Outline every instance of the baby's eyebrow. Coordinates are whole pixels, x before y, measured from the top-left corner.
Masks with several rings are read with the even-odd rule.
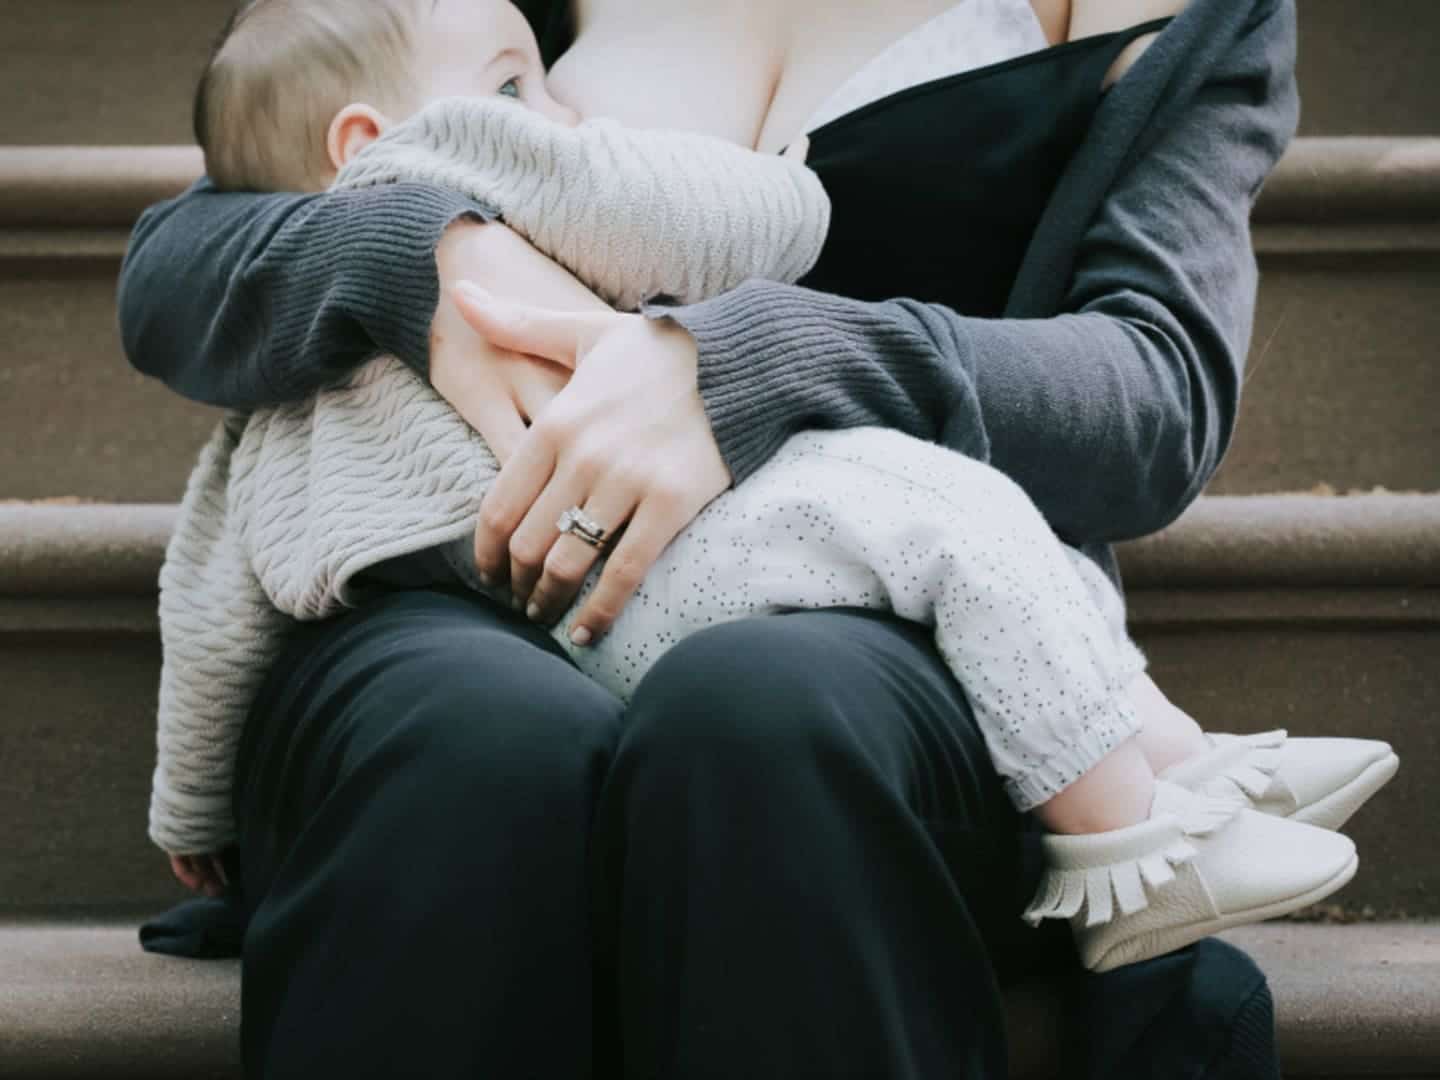
[[[511,47],[503,50],[496,54],[485,66],[486,70],[508,59],[513,59],[522,61],[526,60],[526,55],[522,50]]]

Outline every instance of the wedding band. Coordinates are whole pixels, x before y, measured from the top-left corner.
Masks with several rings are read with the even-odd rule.
[[[602,549],[606,543],[606,529],[591,518],[578,506],[573,506],[561,514],[555,525],[561,534],[569,533],[597,550]]]

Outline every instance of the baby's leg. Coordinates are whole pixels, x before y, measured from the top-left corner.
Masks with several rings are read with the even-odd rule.
[[[1196,721],[1171,703],[1152,678],[1145,674],[1145,660],[1125,629],[1125,605],[1114,585],[1096,564],[1076,550],[1066,547],[1064,552],[1109,628],[1126,670],[1135,672],[1124,690],[1141,723],[1131,754],[1137,749],[1156,776],[1176,763],[1209,751],[1210,746]],[[1106,775],[1086,776],[1052,802],[1044,823],[1058,832],[1097,832],[1098,828],[1087,828],[1083,816],[1077,822],[1070,812],[1083,814],[1090,802],[1083,798],[1084,789],[1094,786],[1104,792]],[[1105,762],[1099,767],[1102,773],[1115,769],[1118,762]]]
[[[651,662],[689,632],[726,619],[780,609],[862,605],[935,626],[938,647],[967,693],[997,770],[1016,804],[1048,821],[1046,875],[1026,919],[1070,918],[1086,965],[1099,970],[1173,950],[1219,930],[1294,910],[1333,892],[1354,872],[1354,846],[1336,834],[1263,814],[1159,780],[1137,737],[1142,724],[1131,689],[1145,662],[1123,633],[1119,597],[1106,595],[1056,539],[1023,491],[991,468],[891,432],[862,430],[797,435],[758,473],[716,501],[669,547],[599,647],[573,652],[582,668],[625,697]]]
[[[1021,490],[992,468],[893,432],[864,430],[797,435],[764,469],[716,501],[668,549],[601,645],[574,653],[581,666],[622,696],[669,645],[696,629],[730,618],[783,609],[855,606],[884,609],[935,628],[938,647],[967,692],[998,771],[1021,810],[1042,806],[1117,751],[1102,776],[1108,783],[1080,787],[1065,804],[1077,817],[1056,822],[1058,828],[1096,828],[1142,820],[1149,810],[1155,775],[1132,741],[1140,725],[1125,690],[1145,661],[1123,635],[1123,617],[1100,610],[1070,557]],[[1115,611],[1122,606],[1107,581]]]
[[[1148,675],[1143,673],[1134,679],[1127,689],[1127,694],[1140,717],[1142,726],[1136,740],[1150,767],[1157,774],[1178,763],[1208,751],[1210,745],[1198,723],[1170,701]]]

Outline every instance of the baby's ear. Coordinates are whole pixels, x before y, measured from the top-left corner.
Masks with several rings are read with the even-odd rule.
[[[338,172],[366,146],[380,137],[389,126],[389,120],[374,107],[361,103],[351,103],[342,108],[332,120],[327,133],[327,154],[333,166]]]

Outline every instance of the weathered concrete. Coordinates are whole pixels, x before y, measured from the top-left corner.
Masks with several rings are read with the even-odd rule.
[[[1315,487],[1436,490],[1440,482],[1440,303],[1440,140],[1319,139],[1298,142],[1267,187],[1259,207],[1256,240],[1264,276],[1241,418],[1233,449],[1211,490],[1225,495]],[[131,370],[122,357],[115,323],[114,281],[129,222],[149,200],[182,187],[194,170],[193,153],[173,148],[0,150],[0,497],[31,498],[67,495],[130,501],[173,501],[216,413],[181,401]]]
[[[209,45],[231,6],[230,0],[15,0],[6,7],[5,37],[0,42],[0,100],[8,104],[0,118],[0,144],[81,144],[172,143],[190,140],[190,100]],[[1300,0],[1299,76],[1304,100],[1302,131],[1313,134],[1416,134],[1440,132],[1440,86],[1432,75],[1436,40],[1440,40],[1440,6],[1411,0],[1374,0],[1362,5],[1346,0]]]
[[[1121,550],[1129,578],[1132,623],[1161,686],[1211,730],[1252,731],[1284,726],[1297,735],[1346,734],[1388,739],[1403,757],[1399,777],[1352,824],[1363,858],[1361,873],[1338,901],[1398,916],[1440,916],[1440,846],[1419,824],[1432,820],[1431,794],[1440,784],[1440,678],[1435,663],[1440,643],[1440,496],[1339,500],[1313,496],[1205,500],[1164,535]],[[0,679],[8,705],[0,721],[0,761],[6,762],[0,804],[0,914],[169,903],[181,894],[145,833],[159,660],[154,585],[173,509],[162,507],[0,507]]]
[[[239,970],[236,961],[192,961],[146,954],[139,949],[134,922],[88,924],[44,923],[0,924],[0,1074],[38,1080],[79,1080],[99,1076],[128,1080],[219,1080],[238,1076]],[[1287,1078],[1402,1077],[1423,1080],[1440,1076],[1440,928],[1433,923],[1338,926],[1271,923],[1225,935],[1252,954],[1269,977],[1275,1001],[1277,1037]],[[1006,991],[1007,1020],[1013,1043],[1010,1076],[1016,1080],[1054,1080],[1059,1074],[1060,995],[1054,981],[1034,980]]]

